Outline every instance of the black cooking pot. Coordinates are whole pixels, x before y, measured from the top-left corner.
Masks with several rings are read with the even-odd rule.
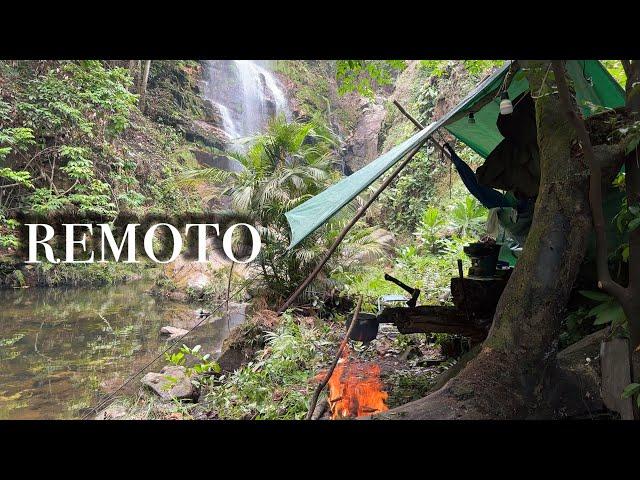
[[[369,342],[375,339],[378,333],[379,323],[377,315],[369,313],[363,313],[361,311],[356,319],[356,324],[350,334],[348,339],[364,342]],[[348,332],[353,316],[349,316],[346,320],[346,327]]]

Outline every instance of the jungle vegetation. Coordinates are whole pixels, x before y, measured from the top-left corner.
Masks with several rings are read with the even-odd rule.
[[[255,266],[264,302],[273,310],[304,279],[364,198],[360,198],[294,249],[289,250],[288,225],[282,215],[339,178],[340,141],[324,101],[310,88],[301,92],[308,107],[318,109],[305,119],[273,118],[264,132],[249,139],[243,151],[225,150],[223,144],[190,131],[190,122],[203,111],[193,87],[196,61],[90,61],[0,61],[0,255],[9,259],[20,243],[18,213],[96,215],[112,221],[118,215],[177,215],[205,211],[198,189],[211,184],[232,200],[225,216],[259,226],[264,246]],[[558,349],[609,323],[634,346],[639,344],[640,272],[640,174],[635,160],[640,137],[639,62],[606,60],[605,65],[626,88],[628,115],[614,118],[615,134],[606,161],[625,168],[625,174],[604,177],[627,195],[616,217],[617,228],[628,233],[629,241],[616,247],[615,259],[599,257],[599,285],[584,294],[581,306],[568,308],[570,292],[584,257],[597,206],[588,178],[600,175],[588,134],[567,105],[567,89],[562,80],[562,63],[525,62],[528,81],[541,94],[536,100],[543,181],[528,246],[501,301],[491,333],[476,357],[440,391],[399,408],[410,418],[527,418],[535,406],[552,404],[544,388],[551,378],[562,388],[568,385],[557,360]],[[333,289],[346,296],[364,295],[367,310],[374,310],[377,296],[399,290],[382,280],[385,268],[425,292],[423,303],[447,302],[448,283],[463,246],[483,233],[487,213],[456,180],[449,180],[449,168],[433,150],[426,149],[414,158],[415,167],[396,180],[373,209],[357,224],[314,285],[321,302],[321,292]],[[324,359],[323,342],[335,341],[327,331],[295,321],[289,313],[269,335],[254,361],[212,387],[207,398],[224,418],[300,418],[306,412],[310,371]],[[463,68],[467,87],[478,81],[500,62],[468,60],[464,61],[421,61],[418,79],[435,79],[416,86],[410,107],[423,122],[435,115],[436,99],[456,68]],[[340,94],[370,97],[388,88],[407,66],[405,61],[342,60],[331,67]],[[200,167],[190,150],[195,146],[232,158],[245,167],[239,173]],[[613,259],[631,272],[627,284],[615,283],[607,269]],[[384,127],[385,146],[412,130],[398,122]],[[310,76],[306,67],[283,65],[281,71]],[[561,258],[550,260],[544,248],[548,237]],[[472,165],[480,160],[462,147],[459,154]],[[542,264],[554,275],[550,282],[536,266]],[[638,397],[637,378],[625,394]],[[327,92],[326,78],[318,79],[318,91]],[[575,146],[588,161],[577,161]]]

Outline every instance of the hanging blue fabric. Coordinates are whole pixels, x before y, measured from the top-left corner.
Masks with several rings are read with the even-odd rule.
[[[444,147],[449,153],[453,163],[467,189],[484,207],[489,209],[499,207],[515,207],[503,194],[496,190],[479,184],[476,176],[472,169],[457,155],[449,144],[445,143]]]

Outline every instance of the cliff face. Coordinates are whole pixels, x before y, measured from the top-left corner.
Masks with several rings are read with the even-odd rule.
[[[336,77],[336,62],[329,60],[306,60],[298,61],[286,60],[277,62],[274,68],[285,89],[294,118],[301,120],[320,119],[328,125],[337,137],[340,143],[342,169],[346,174],[356,170],[376,157],[378,149],[377,139],[380,123],[380,105],[354,92],[339,95]],[[373,104],[375,113],[372,120],[369,116]]]
[[[396,100],[422,122],[426,124],[436,120],[459,102],[474,83],[461,62],[447,62],[437,76],[419,60],[406,60],[406,68],[395,76],[391,85],[375,88],[373,97],[366,97],[354,92],[339,96],[336,78],[336,61],[279,61],[275,67],[281,81],[285,87],[295,117],[303,120],[318,116],[325,119],[340,139],[342,146],[343,171],[348,174],[359,169],[413,134],[416,128],[398,110],[392,102]]]

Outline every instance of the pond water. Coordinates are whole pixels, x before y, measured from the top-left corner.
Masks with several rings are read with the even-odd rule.
[[[198,322],[199,307],[166,300],[147,294],[151,284],[144,280],[123,285],[86,288],[36,288],[9,290],[0,290],[0,419],[58,419],[79,418],[102,397],[118,388],[128,376],[146,364],[167,345],[167,339],[158,333],[165,324],[187,329]],[[229,320],[225,317],[212,319],[185,337],[184,342],[191,347],[201,343],[203,352],[218,354],[222,344],[232,328],[244,320],[243,315],[233,315]],[[129,392],[137,390],[141,385],[138,377],[127,386]],[[166,362],[161,359],[146,371],[158,371]]]

